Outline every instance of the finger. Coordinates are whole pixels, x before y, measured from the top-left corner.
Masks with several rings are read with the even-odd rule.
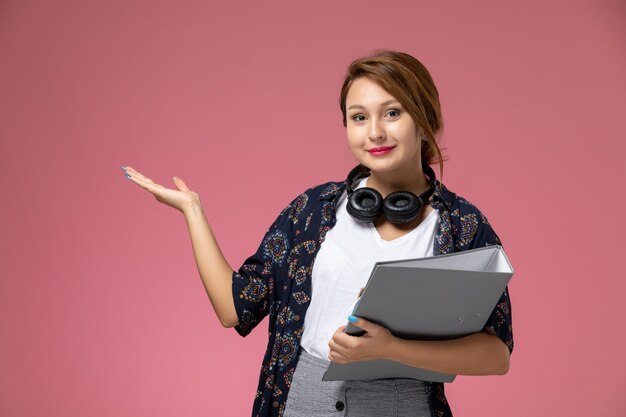
[[[334,347],[337,349],[351,349],[353,345],[352,344],[354,343],[353,336],[350,336],[344,333],[343,334],[339,334],[333,337],[329,343],[329,347],[331,342],[332,342]]]
[[[342,326],[338,328],[337,328],[331,337],[331,339],[343,333],[344,333],[344,327],[346,326]]]
[[[332,334],[331,339],[337,336],[338,335],[343,333],[342,327],[340,327]]]
[[[350,337],[345,331],[346,327],[347,326],[341,326],[334,332],[331,338],[340,338],[345,340],[346,339]]]
[[[129,166],[124,166],[122,167],[125,173],[129,175],[135,175],[135,176],[139,173],[135,169]]]
[[[175,177],[174,175],[173,180],[178,189],[182,191],[191,191],[183,180],[176,176]]]
[[[346,356],[336,351],[332,351],[330,352],[329,353],[328,358],[331,362],[340,363],[347,363],[347,359]]]
[[[350,320],[352,324],[366,331],[366,332],[377,331],[381,326],[360,317],[350,316],[354,317],[358,320],[354,321]]]
[[[336,344],[333,340],[332,338],[331,338],[328,343],[329,351],[332,351],[336,349]]]
[[[346,326],[344,325],[339,327],[338,327],[333,334],[333,335],[336,334],[344,333],[346,328]]]
[[[340,347],[345,348],[349,348],[349,346],[350,336],[344,333],[336,333],[329,341],[329,347],[334,348]]]
[[[131,167],[125,167],[127,168],[126,172],[131,176],[131,179],[135,178],[139,178],[146,182],[153,183],[154,183],[154,181],[135,170]]]
[[[141,187],[156,195],[160,192],[163,187],[158,184],[156,184],[152,182],[148,182],[139,177],[132,177],[131,175],[131,180]]]

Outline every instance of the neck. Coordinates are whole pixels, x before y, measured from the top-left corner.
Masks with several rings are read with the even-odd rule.
[[[422,170],[420,165],[419,169],[414,166],[408,166],[392,171],[378,172],[380,171],[370,171],[370,176],[367,181],[367,186],[376,189],[384,197],[393,192],[400,191],[409,191],[417,195],[423,194],[429,187],[429,182]]]

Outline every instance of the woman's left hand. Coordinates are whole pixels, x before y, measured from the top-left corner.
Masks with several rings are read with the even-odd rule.
[[[388,358],[390,348],[396,338],[388,329],[384,327],[359,317],[357,321],[352,323],[367,332],[361,336],[352,336],[344,333],[346,326],[342,326],[337,329],[333,335],[329,343],[330,351],[328,359],[333,362],[343,364],[354,362],[365,361]]]

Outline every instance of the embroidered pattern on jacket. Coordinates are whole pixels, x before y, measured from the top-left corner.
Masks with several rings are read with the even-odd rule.
[[[270,314],[268,348],[265,353],[252,413],[253,417],[282,416],[297,361],[297,355],[303,330],[304,319],[311,297],[311,279],[312,265],[327,233],[336,224],[336,204],[346,185],[345,181],[321,184],[310,188],[296,197],[291,203],[284,208],[267,232],[257,252],[248,258],[238,271],[233,271],[233,294],[239,322],[235,329],[242,336],[249,334],[266,315]],[[434,238],[434,256],[501,243],[484,214],[468,201],[447,189],[444,184],[438,181],[431,202],[432,207],[440,211]],[[512,352],[514,344],[512,332],[510,299],[506,288],[483,329],[501,339]],[[433,417],[453,417],[444,391],[444,384],[428,382],[426,388]]]

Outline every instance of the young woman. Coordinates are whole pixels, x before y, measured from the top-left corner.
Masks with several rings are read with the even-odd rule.
[[[266,233],[257,251],[235,272],[224,259],[202,209],[199,196],[179,178],[173,179],[178,190],[164,188],[130,167],[125,167],[127,177],[153,194],[161,202],[182,211],[188,225],[198,269],[211,302],[222,324],[245,336],[269,314],[269,337],[253,408],[252,416],[452,416],[441,383],[402,378],[354,381],[321,381],[329,361],[340,363],[386,359],[437,372],[464,375],[504,375],[508,370],[513,344],[510,300],[507,287],[481,332],[453,340],[437,341],[404,340],[393,335],[388,329],[359,317],[348,316],[376,261],[433,256],[502,243],[483,214],[472,203],[446,188],[429,165],[438,162],[442,173],[443,160],[437,141],[442,125],[438,92],[429,73],[417,59],[405,53],[388,50],[380,50],[351,62],[341,91],[340,106],[350,148],[359,163],[344,181],[329,182],[308,188],[283,209]],[[350,336],[344,332],[347,318],[366,332],[362,337]]]

